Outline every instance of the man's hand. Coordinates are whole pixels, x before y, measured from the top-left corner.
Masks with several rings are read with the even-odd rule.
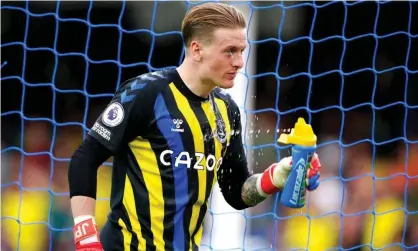
[[[313,191],[317,189],[320,183],[319,180],[320,176],[320,172],[321,166],[318,155],[315,152],[314,155],[311,161],[310,166],[307,170],[306,187],[308,191]]]
[[[76,251],[103,251],[103,248],[100,242],[99,235],[93,216],[82,216],[75,219],[75,226],[73,227],[74,239],[76,246]]]
[[[284,187],[286,183],[290,172],[292,167],[292,157],[286,157],[281,160],[277,163],[273,164],[264,171],[262,175],[259,176],[257,185],[259,193],[265,196],[281,191]],[[318,155],[315,153],[307,170],[306,187],[308,191],[312,191],[318,188],[319,185],[320,171],[321,166]]]

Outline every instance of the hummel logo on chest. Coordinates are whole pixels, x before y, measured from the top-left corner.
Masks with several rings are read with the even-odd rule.
[[[173,122],[175,126],[175,128],[171,128],[171,131],[176,132],[184,132],[184,128],[181,128],[182,123],[183,125],[183,120],[181,119],[173,119]]]

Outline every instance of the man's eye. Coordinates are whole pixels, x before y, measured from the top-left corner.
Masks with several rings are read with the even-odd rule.
[[[230,49],[226,51],[227,54],[231,56],[233,56],[234,52],[232,49]]]

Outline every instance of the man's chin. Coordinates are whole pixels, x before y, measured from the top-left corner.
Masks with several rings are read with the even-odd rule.
[[[234,85],[234,80],[224,80],[222,83],[218,84],[218,87],[226,89],[232,88]]]

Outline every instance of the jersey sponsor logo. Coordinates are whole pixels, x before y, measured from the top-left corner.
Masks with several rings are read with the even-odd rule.
[[[111,132],[104,127],[100,125],[100,124],[96,122],[92,128],[92,130],[99,134],[101,136],[105,139],[109,141],[111,137]]]
[[[121,104],[117,102],[116,102],[109,105],[104,112],[102,116],[102,120],[104,124],[110,127],[113,127],[118,125],[123,121],[124,117],[124,110]]]
[[[167,158],[171,158],[174,152],[171,150],[164,150],[160,155],[160,161],[163,165],[168,166],[178,167],[181,165],[185,165],[189,168],[192,168],[198,170],[204,170],[205,168],[209,171],[218,170],[222,163],[223,158],[221,156],[218,160],[213,154],[206,155],[203,153],[196,152],[193,156],[188,152],[184,151],[180,152],[175,158],[174,163],[167,161]],[[196,160],[195,164],[192,167],[192,159],[195,158]],[[205,156],[207,161],[204,161]]]
[[[181,128],[182,123],[183,125],[183,120],[181,119],[173,119],[173,122],[175,126],[175,128],[171,128],[171,131],[176,132],[184,132],[184,128]]]

